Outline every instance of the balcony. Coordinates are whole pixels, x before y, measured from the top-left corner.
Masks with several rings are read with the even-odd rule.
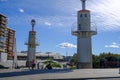
[[[81,35],[81,33],[86,33],[90,35],[96,35],[97,33],[97,28],[95,24],[91,23],[91,25],[90,29],[82,29],[77,27],[77,23],[74,23],[72,26],[71,30],[71,34],[77,36]]]
[[[31,44],[27,42],[25,42],[25,45],[29,45],[30,47],[30,45],[39,46],[39,43],[37,41],[35,44]]]

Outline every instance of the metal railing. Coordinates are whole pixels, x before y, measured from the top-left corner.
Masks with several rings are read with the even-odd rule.
[[[93,33],[93,35],[97,34],[97,28],[95,24],[93,23],[91,23],[90,29],[81,29],[83,28],[79,29],[78,28],[77,23],[75,23],[72,25],[71,32],[74,36],[75,35],[80,32],[89,32]]]

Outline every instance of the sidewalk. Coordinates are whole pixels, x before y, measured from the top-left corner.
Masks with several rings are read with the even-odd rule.
[[[57,80],[61,79],[66,80],[64,79],[68,80],[73,79],[73,80],[77,79],[75,80],[84,79],[98,79],[113,78],[120,78],[119,70],[117,69],[84,69],[74,70],[66,69],[68,70],[63,69],[65,70],[55,69],[57,70],[18,70],[18,71],[16,70],[12,71],[8,71],[8,72],[3,70],[3,72],[1,72],[2,70],[0,72],[0,80],[38,80],[49,79],[53,80],[53,79]]]

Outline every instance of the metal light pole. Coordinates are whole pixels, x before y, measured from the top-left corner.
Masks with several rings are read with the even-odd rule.
[[[119,57],[118,58],[118,63],[119,75],[120,73],[120,68]]]
[[[17,68],[18,66],[17,59],[17,55],[16,42],[16,37],[14,40],[15,45],[14,43],[14,55],[13,64],[13,68]]]

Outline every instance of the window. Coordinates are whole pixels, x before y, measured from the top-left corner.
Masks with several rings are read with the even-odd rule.
[[[87,17],[87,14],[80,14],[80,18],[85,17]]]
[[[0,24],[1,27],[6,27],[6,25],[4,24]]]
[[[80,14],[80,17],[82,17],[82,14]]]
[[[85,17],[87,17],[87,14],[85,14]]]
[[[4,44],[0,43],[0,48],[4,48]]]
[[[9,50],[12,50],[14,48],[10,47],[9,46]]]
[[[0,42],[4,42],[5,40],[5,39],[2,35],[0,38]]]
[[[78,28],[78,30],[81,30],[81,25],[79,23]]]

